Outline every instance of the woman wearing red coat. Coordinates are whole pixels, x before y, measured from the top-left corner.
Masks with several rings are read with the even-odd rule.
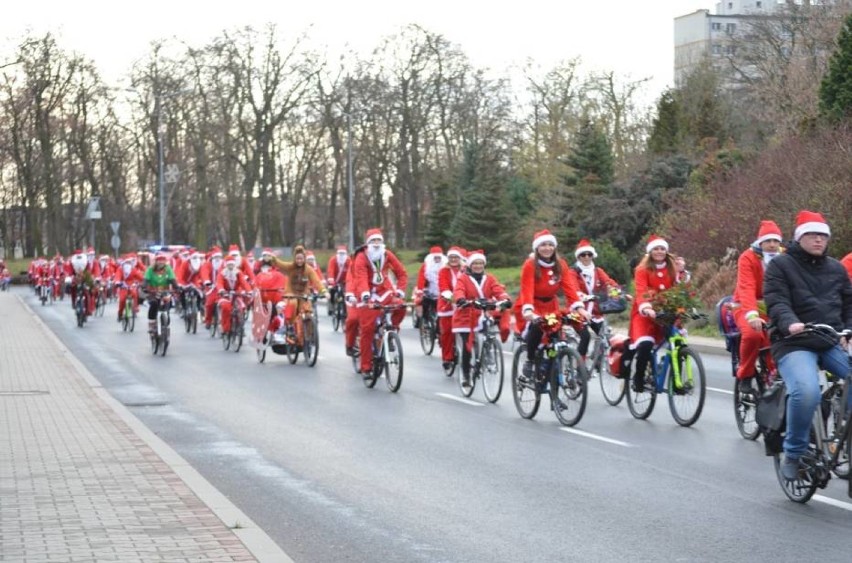
[[[452,367],[454,356],[454,351],[452,329],[452,319],[454,312],[453,295],[458,279],[462,274],[462,268],[464,256],[464,251],[460,247],[454,246],[447,251],[447,264],[438,270],[438,286],[439,296],[437,304],[437,312],[440,335],[440,343],[442,354],[442,366],[447,374]]]
[[[762,328],[768,321],[768,316],[758,311],[758,301],[763,299],[763,281],[765,268],[779,252],[782,238],[781,230],[774,221],[761,221],[758,236],[754,243],[739,256],[738,263],[736,288],[732,299],[738,306],[733,309],[733,315],[741,336],[739,354],[740,362],[736,376],[739,382],[741,392],[752,392],[751,380],[755,375],[755,366],[761,347],[769,346],[769,338]]]
[[[668,253],[668,243],[662,238],[652,234],[646,246],[646,254],[637,266],[634,272],[635,297],[631,311],[629,334],[631,341],[630,349],[635,351],[635,370],[633,378],[633,388],[636,393],[644,391],[644,375],[651,358],[653,346],[664,338],[663,328],[654,321],[656,313],[651,302],[656,293],[670,288],[676,283],[677,275],[673,256]]]
[[[504,286],[500,284],[494,276],[485,272],[486,258],[483,250],[473,250],[468,256],[468,270],[458,278],[453,295],[456,306],[452,320],[452,332],[462,338],[462,371],[465,385],[469,385],[472,342],[472,332],[480,329],[482,311],[478,309],[462,306],[467,302],[477,299],[486,299],[498,301],[504,301],[509,304],[509,296],[506,292]],[[501,339],[505,342],[508,336],[508,326],[509,316],[501,310],[498,314],[500,318]]]
[[[581,316],[588,318],[588,313],[583,309],[582,296],[566,262],[558,255],[556,238],[546,229],[535,234],[532,245],[533,255],[522,265],[519,298],[521,312],[526,324],[527,359],[523,367],[523,374],[527,377],[533,377],[533,364],[536,352],[543,336],[540,326],[532,321],[539,317],[552,313],[560,313],[558,294],[562,290],[568,308],[577,310]]]

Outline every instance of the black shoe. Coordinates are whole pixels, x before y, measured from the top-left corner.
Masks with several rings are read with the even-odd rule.
[[[447,361],[443,361],[445,362],[442,362],[442,368],[446,371],[450,370],[451,369],[453,365],[452,362]]]
[[[529,380],[533,379],[534,373],[534,364],[531,360],[526,360],[522,368],[522,375]]]
[[[638,380],[634,379],[632,382],[631,387],[633,392],[636,393],[643,393],[645,389],[644,382],[642,379]]]
[[[355,347],[346,347],[346,355],[350,357],[355,357],[356,355],[356,351]]]

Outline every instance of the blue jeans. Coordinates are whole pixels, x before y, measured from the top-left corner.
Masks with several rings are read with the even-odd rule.
[[[809,432],[815,411],[821,400],[821,391],[819,385],[818,366],[842,378],[847,377],[849,370],[848,354],[839,345],[819,353],[807,350],[793,351],[782,357],[778,363],[778,369],[786,385],[788,394],[786,417],[786,433],[783,446],[786,456],[797,458],[807,451],[809,440]],[[849,403],[852,403],[852,393],[849,393]]]

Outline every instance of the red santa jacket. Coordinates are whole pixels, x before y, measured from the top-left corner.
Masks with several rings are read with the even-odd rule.
[[[352,260],[348,255],[342,266],[338,263],[336,255],[335,255],[330,258],[327,269],[327,280],[330,280],[328,284],[338,284],[345,283],[346,277],[351,265]]]
[[[641,267],[637,267],[634,273],[634,280],[635,296],[631,314],[638,314],[640,310],[652,307],[651,300],[657,292],[670,288],[674,285],[675,281],[669,272],[668,268],[657,268],[653,266],[651,270]]]
[[[117,285],[122,283],[129,286],[134,283],[142,284],[145,274],[135,267],[131,267],[129,273],[125,276],[123,268],[119,267],[116,270],[113,276],[113,280]]]
[[[224,268],[224,261],[220,262],[218,269],[214,268],[212,260],[208,260],[201,266],[201,276],[204,284],[209,283],[215,286],[219,275]]]
[[[194,271],[192,270],[190,260],[184,260],[181,263],[176,272],[176,279],[178,284],[182,286],[192,285],[201,288],[205,279],[202,273],[205,263],[202,263],[198,270]]]
[[[594,267],[593,275],[588,278],[580,267],[575,265],[571,269],[574,280],[581,293],[588,295],[596,295],[605,294],[610,287],[618,288],[619,284],[614,280],[600,267]],[[586,309],[595,317],[601,316],[599,306],[596,301],[586,303]]]
[[[287,282],[286,276],[275,268],[270,268],[267,272],[260,271],[255,278],[255,287],[260,291],[261,301],[264,303],[276,303],[282,299]]]
[[[380,260],[376,263],[371,262],[366,251],[357,254],[353,264],[353,292],[356,297],[361,299],[375,294],[378,301],[384,303],[398,290],[403,292],[407,289],[408,279],[407,272],[402,264],[392,252],[385,250]],[[391,271],[396,279],[396,284],[392,281],[389,275]]]
[[[224,272],[220,271],[217,277],[216,288],[217,293],[222,292],[236,291],[237,292],[251,292],[251,287],[245,275],[238,269],[236,271],[236,275],[233,281],[229,280],[224,276]]]
[[[562,289],[568,308],[574,308],[582,305],[580,291],[575,278],[564,259],[559,259],[561,274],[556,274],[554,264],[539,262],[540,276],[537,280],[535,275],[536,267],[535,256],[526,260],[522,267],[519,298],[522,313],[530,309],[539,315],[559,312],[558,292]]]
[[[757,301],[763,299],[763,288],[764,266],[762,256],[751,247],[742,253],[738,259],[738,265],[736,286],[733,297],[734,302],[738,303],[747,316],[751,312],[758,313]]]
[[[484,273],[479,284],[471,275],[463,274],[458,278],[453,295],[456,302],[460,299],[472,300],[479,299],[508,300],[509,297],[504,287],[492,274]],[[472,307],[456,307],[453,316],[453,329],[455,333],[459,329],[470,330],[478,324],[482,311]]]
[[[438,286],[440,298],[438,300],[437,309],[439,317],[449,317],[453,315],[454,309],[452,301],[452,297],[458,282],[458,278],[463,275],[461,267],[454,268],[448,265],[446,265],[439,270],[438,277]]]

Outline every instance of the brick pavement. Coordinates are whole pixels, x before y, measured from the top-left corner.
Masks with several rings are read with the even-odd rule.
[[[63,561],[290,561],[287,557],[267,536],[169,448],[101,388],[94,379],[13,292],[0,293],[0,494],[0,561],[44,562]],[[243,524],[245,529],[231,529],[223,520]]]

